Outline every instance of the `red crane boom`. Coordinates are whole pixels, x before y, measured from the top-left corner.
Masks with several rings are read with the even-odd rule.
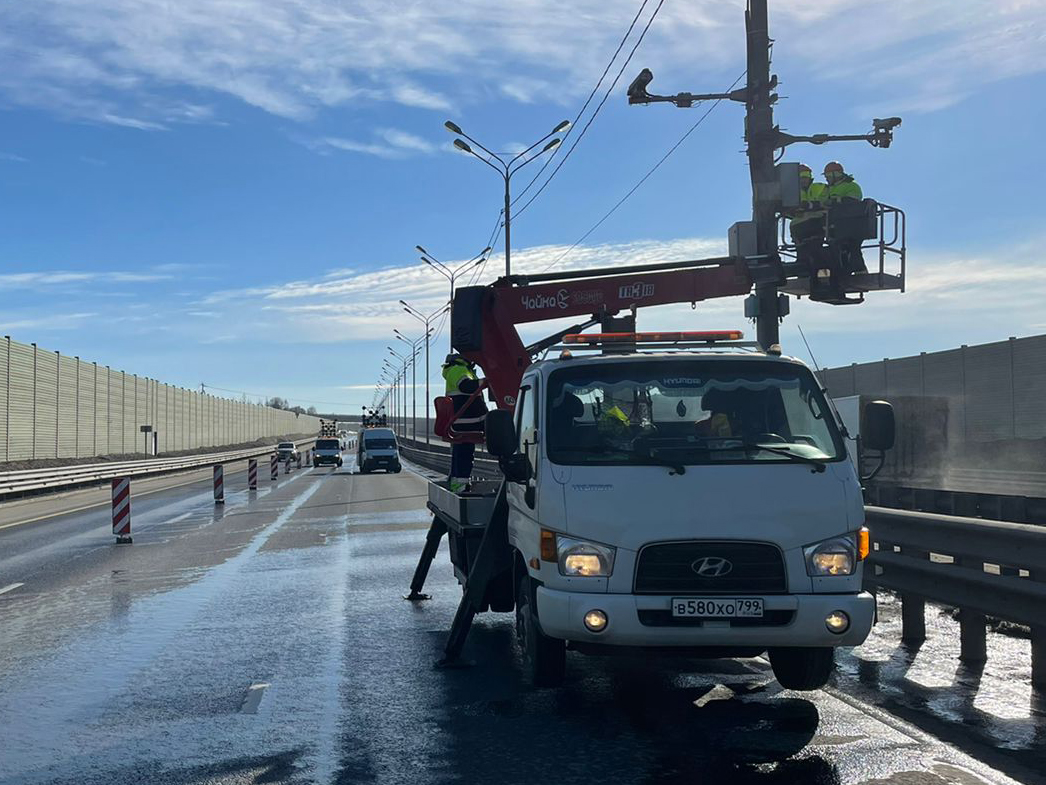
[[[571,332],[634,308],[744,295],[751,291],[752,277],[746,261],[736,256],[713,259],[632,267],[626,272],[610,268],[543,275],[502,278],[488,286],[464,287],[456,291],[452,311],[451,343],[454,349],[483,370],[491,400],[500,408],[513,408],[523,373],[533,360],[533,356],[559,340],[562,332],[528,348],[516,331],[519,324],[583,315],[591,317],[587,324],[568,328]]]

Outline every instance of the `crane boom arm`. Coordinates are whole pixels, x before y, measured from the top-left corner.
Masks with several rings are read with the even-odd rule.
[[[453,305],[451,338],[454,349],[482,368],[494,401],[499,408],[513,408],[523,373],[533,360],[518,333],[516,325],[583,315],[596,319],[634,308],[744,295],[751,291],[752,279],[745,261],[739,257],[665,265],[676,269],[635,271],[612,275],[600,270],[596,277],[577,278],[577,273],[564,274],[564,280],[516,287],[506,278],[487,286],[464,287],[456,291]]]

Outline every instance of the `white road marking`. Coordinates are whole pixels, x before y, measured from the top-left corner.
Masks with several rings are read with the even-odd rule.
[[[4,594],[19,588],[25,584],[21,582],[10,584],[0,589],[0,595]]]

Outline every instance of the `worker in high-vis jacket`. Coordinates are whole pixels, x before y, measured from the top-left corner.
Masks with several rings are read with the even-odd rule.
[[[474,370],[475,366],[460,355],[453,353],[447,356],[442,367],[442,374],[446,384],[446,394],[452,400],[456,417],[453,426],[456,431],[482,432],[487,409],[481,394],[469,400],[479,387],[479,381]],[[449,483],[450,490],[456,493],[468,490],[474,463],[475,444],[470,442],[452,444]]]
[[[799,168],[800,188],[800,206],[791,212],[790,233],[796,248],[797,261],[812,270],[818,266],[825,238],[825,207],[828,186],[824,183],[814,181],[813,173],[810,167],[801,163]]]
[[[829,252],[839,259],[839,265],[845,273],[867,272],[867,268],[861,252],[861,240],[849,238],[842,226],[846,224],[848,219],[860,216],[862,212],[863,193],[860,186],[838,161],[831,161],[824,167],[824,173],[827,184],[825,199],[828,209],[829,239]],[[834,223],[836,232],[831,231]]]

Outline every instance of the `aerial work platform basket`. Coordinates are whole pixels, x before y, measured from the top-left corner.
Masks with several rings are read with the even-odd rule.
[[[826,265],[812,264],[789,234],[789,218],[783,216],[779,222],[779,249],[786,280],[780,291],[835,304],[853,304],[863,302],[865,293],[886,290],[904,291],[906,279],[906,237],[905,214],[901,209],[870,199],[829,208],[825,213],[823,252]],[[846,272],[834,258],[847,243],[860,248],[867,271]]]

